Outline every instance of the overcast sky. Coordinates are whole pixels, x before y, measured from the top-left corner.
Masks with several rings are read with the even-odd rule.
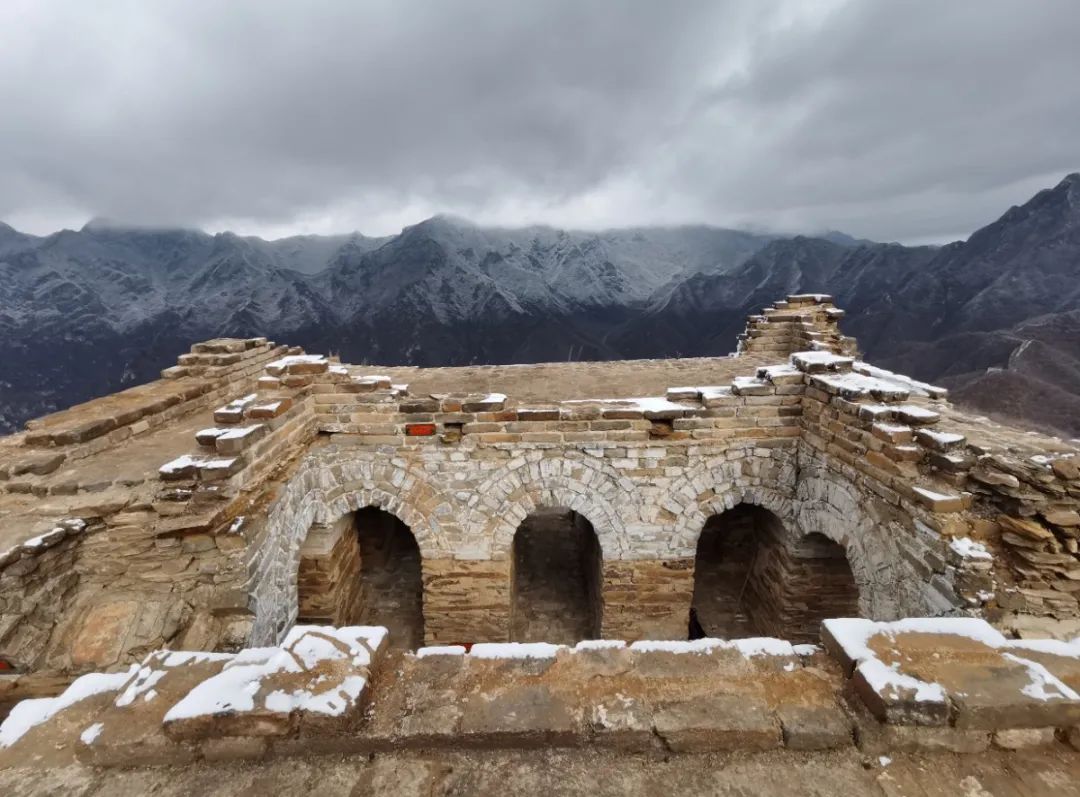
[[[879,240],[940,241],[962,237],[1080,166],[1080,1],[977,0],[780,2],[543,0],[334,2],[217,0],[3,0],[0,4],[0,219],[35,234],[81,225],[92,215],[135,223],[195,226],[276,237],[299,232],[387,234],[441,211],[500,226],[541,223],[580,228],[697,222],[796,231],[835,229]]]

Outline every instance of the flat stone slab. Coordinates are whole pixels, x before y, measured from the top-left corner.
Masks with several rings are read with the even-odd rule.
[[[822,629],[823,643],[852,674],[853,688],[870,711],[882,722],[993,731],[1017,728],[1066,727],[1080,724],[1080,696],[1070,683],[1080,682],[1080,644],[1045,641],[1034,643],[1008,640],[984,621],[972,618],[911,619],[887,623],[850,619],[826,620]]]
[[[685,702],[671,703],[657,707],[653,720],[655,731],[673,752],[703,752],[733,750],[770,750],[782,745],[781,725],[764,700],[748,696],[721,695],[710,698],[701,697]]]
[[[102,712],[100,719],[82,733],[77,753],[81,761],[98,766],[133,766],[166,762],[179,763],[193,759],[196,754],[193,747],[177,744],[164,733],[162,722],[167,711],[200,683],[218,674],[234,656],[220,653],[158,651],[148,655],[121,690],[117,693],[111,710]]]
[[[515,746],[546,746],[571,744],[582,734],[580,715],[563,699],[554,694],[549,686],[523,684],[494,694],[476,693],[469,697],[460,726],[463,742],[485,746],[501,746],[511,743]]]
[[[834,704],[819,706],[783,705],[777,709],[777,716],[781,725],[784,744],[786,748],[806,751],[835,749],[851,745],[853,736],[853,723],[839,705]]]

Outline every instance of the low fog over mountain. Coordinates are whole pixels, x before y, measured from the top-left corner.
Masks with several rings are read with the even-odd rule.
[[[495,229],[440,215],[385,238],[300,236],[273,241],[190,230],[132,228],[102,220],[39,238],[0,225],[0,431],[14,431],[24,420],[152,378],[195,341],[221,335],[264,335],[359,363],[445,365],[727,354],[747,315],[790,292],[830,292],[848,313],[843,329],[858,338],[868,360],[954,389],[954,398],[978,409],[1021,417],[1080,435],[1080,176],[1074,173],[961,242],[937,247],[874,243],[831,232],[820,237],[788,237],[701,226],[578,232],[548,228]]]

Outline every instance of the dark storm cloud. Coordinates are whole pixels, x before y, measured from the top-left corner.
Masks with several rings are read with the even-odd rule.
[[[968,231],[1080,164],[1080,48],[1075,47],[1080,7],[1070,2],[697,2],[267,2],[54,3],[14,1],[0,7],[0,218],[42,231],[96,214],[133,222],[230,226],[257,232],[359,230],[383,232],[440,210],[503,225],[543,221],[576,227],[699,221],[805,229],[832,228],[888,239],[939,238]]]

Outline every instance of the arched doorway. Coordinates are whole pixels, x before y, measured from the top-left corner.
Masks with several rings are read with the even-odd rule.
[[[424,635],[422,572],[419,548],[409,527],[395,516],[375,507],[366,507],[332,524],[313,527],[301,547],[298,577],[299,622],[338,625],[382,625],[389,629],[389,646],[400,649],[415,649],[423,645]]]
[[[829,617],[858,616],[858,591],[843,547],[815,532],[798,539],[789,533],[775,514],[758,506],[742,504],[708,519],[699,539],[695,564],[694,589],[689,634],[733,638],[752,636],[775,636],[795,642],[817,642],[821,620]]]
[[[510,635],[512,641],[540,641],[568,644],[599,637],[602,617],[601,580],[602,558],[598,541],[591,523],[580,514],[565,508],[541,508],[530,513],[517,529],[513,544],[512,592]]]

